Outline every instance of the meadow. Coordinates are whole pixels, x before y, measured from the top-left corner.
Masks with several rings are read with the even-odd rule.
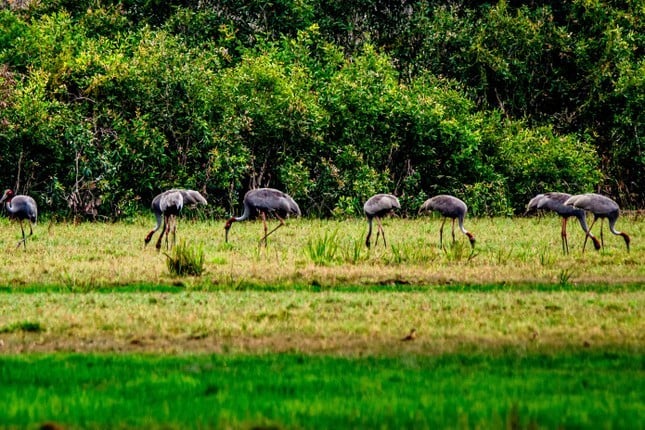
[[[238,223],[231,228],[229,244],[224,242],[223,220],[179,220],[177,238],[205,256],[202,276],[171,276],[165,251],[143,246],[143,238],[154,224],[150,216],[117,223],[72,223],[41,221],[24,249],[14,249],[20,233],[19,226],[0,219],[0,246],[4,249],[0,290],[0,428],[23,428],[49,422],[68,428],[303,428],[355,427],[412,428],[638,428],[644,421],[645,246],[641,245],[645,224],[637,215],[620,217],[617,228],[632,235],[631,252],[627,252],[622,238],[605,233],[605,248],[597,253],[589,244],[582,254],[583,234],[577,224],[569,223],[569,255],[562,255],[559,217],[467,219],[466,226],[478,237],[474,254],[461,233],[452,245],[448,223],[444,231],[445,250],[438,247],[440,218],[388,218],[383,222],[389,246],[364,247],[366,221],[293,219],[268,238],[268,247],[260,246],[261,222]],[[417,329],[414,341],[402,341],[412,328]]]
[[[58,287],[64,290],[81,291],[133,285],[172,286],[203,290],[259,288],[274,289],[305,287],[377,286],[518,285],[591,285],[624,286],[641,284],[645,277],[645,246],[641,241],[645,228],[641,217],[620,217],[617,227],[632,235],[631,252],[627,253],[623,239],[605,232],[605,249],[596,253],[589,242],[584,255],[581,250],[584,235],[576,222],[571,222],[569,228],[570,255],[562,254],[559,218],[551,216],[540,218],[490,218],[468,219],[465,224],[476,236],[477,242],[474,255],[464,236],[457,232],[455,245],[451,243],[449,222],[444,231],[445,249],[439,249],[439,217],[409,219],[390,218],[383,221],[389,247],[379,244],[368,250],[364,245],[367,223],[360,219],[336,220],[293,219],[268,238],[268,247],[258,246],[262,231],[262,222],[235,223],[231,230],[229,243],[224,242],[223,220],[179,221],[177,238],[204,252],[205,271],[201,277],[178,278],[171,276],[166,267],[165,247],[158,253],[153,246],[156,238],[144,249],[143,238],[154,224],[151,216],[120,223],[71,223],[41,222],[27,243],[27,252],[14,248],[20,236],[20,228],[4,219],[0,222],[0,248],[5,248],[6,256],[2,263],[3,285],[9,289]]]

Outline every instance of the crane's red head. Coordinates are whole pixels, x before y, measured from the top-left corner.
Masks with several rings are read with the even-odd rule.
[[[228,242],[228,234],[231,227],[232,223],[236,221],[234,217],[229,218],[225,224],[225,242]]]
[[[630,247],[630,238],[626,233],[622,232],[621,233],[620,235],[623,237],[626,244],[627,250],[629,253]]]
[[[472,247],[474,248],[476,240],[473,234],[469,232],[467,232],[466,235],[468,236],[471,246]]]
[[[597,251],[601,249],[601,245],[598,239],[594,236],[590,236],[591,239],[594,245],[595,250],[597,250]]]
[[[0,203],[5,202],[11,202],[12,198],[16,195],[15,194],[12,189],[8,189],[6,190],[5,190],[4,194],[0,200]]]

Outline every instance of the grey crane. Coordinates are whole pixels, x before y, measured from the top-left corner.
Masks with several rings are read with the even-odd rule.
[[[377,245],[379,234],[383,235],[383,240],[384,246],[387,246],[384,231],[381,222],[381,218],[397,209],[401,208],[398,198],[391,194],[384,194],[380,193],[373,196],[366,201],[364,205],[364,213],[367,218],[369,227],[365,243],[368,248],[371,246],[370,240],[372,232],[372,227],[373,219],[376,219],[377,223],[377,235],[375,244]]]
[[[547,192],[549,193],[539,194],[530,200],[527,206],[526,213],[536,210],[549,210],[557,213],[562,218],[561,233],[563,253],[568,254],[569,250],[567,236],[567,223],[569,218],[573,216],[577,218],[583,231],[592,239],[595,249],[599,250],[601,246],[597,238],[591,234],[587,225],[585,211],[574,207],[565,205],[565,203],[571,196],[572,194],[556,192]]]
[[[36,224],[37,220],[37,206],[35,201],[32,197],[25,195],[15,195],[14,191],[10,189],[6,189],[0,201],[0,204],[4,202],[6,208],[9,213],[10,218],[18,219],[20,224],[22,235],[22,240],[18,242],[16,248],[22,243],[26,251],[26,239],[23,224],[23,220],[29,220],[30,231],[29,236],[33,234],[32,224]]]
[[[620,209],[618,204],[610,198],[605,196],[593,193],[588,193],[573,196],[566,200],[565,205],[570,206],[591,212],[595,217],[588,230],[583,247],[583,251],[592,228],[597,219],[601,219],[601,225],[600,234],[602,246],[604,247],[603,228],[603,219],[607,217],[610,230],[613,234],[622,236],[626,244],[628,252],[630,248],[630,238],[626,233],[617,231],[614,227],[619,216]]]
[[[144,240],[146,246],[150,241],[154,233],[161,227],[163,215],[163,229],[157,240],[156,248],[160,249],[163,236],[166,235],[166,246],[168,249],[168,236],[172,228],[173,238],[173,244],[174,244],[176,233],[176,217],[185,205],[189,205],[202,204],[207,205],[207,200],[197,191],[186,189],[171,189],[157,195],[153,200],[151,204],[151,208],[156,218],[156,226],[146,236]]]
[[[291,215],[300,216],[301,212],[297,203],[287,194],[279,190],[272,188],[261,188],[249,190],[244,196],[243,203],[244,209],[242,215],[238,217],[233,216],[226,221],[225,228],[225,241],[228,242],[228,237],[229,231],[233,223],[238,221],[242,221],[260,216],[263,222],[264,228],[264,236],[260,239],[260,243],[264,242],[265,246],[267,245],[267,237],[281,227],[285,225],[285,219]],[[279,219],[279,224],[272,230],[268,232],[266,218],[272,215]]]
[[[467,211],[467,205],[461,200],[453,196],[447,195],[438,195],[426,200],[420,208],[418,212],[427,211],[437,211],[444,217],[440,229],[440,248],[443,248],[442,240],[444,224],[447,218],[452,218],[452,233],[453,243],[455,240],[455,220],[458,220],[458,224],[460,229],[469,239],[471,246],[474,251],[475,239],[473,234],[465,229],[463,224]]]

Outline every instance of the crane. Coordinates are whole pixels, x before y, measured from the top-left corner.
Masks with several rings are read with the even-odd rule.
[[[382,217],[390,213],[395,209],[400,209],[401,207],[398,198],[391,194],[376,194],[367,200],[364,205],[364,213],[367,218],[369,227],[365,243],[368,248],[371,246],[370,240],[372,232],[372,227],[373,219],[376,219],[377,223],[377,235],[375,244],[378,244],[378,240],[379,234],[382,234],[384,246],[387,246],[384,231],[382,227],[381,220]]]
[[[168,236],[172,227],[173,239],[174,244],[176,232],[176,217],[185,205],[189,205],[202,204],[207,205],[207,200],[197,191],[186,189],[171,189],[158,194],[153,200],[151,204],[151,208],[156,218],[156,226],[146,236],[144,240],[146,246],[150,241],[154,233],[161,227],[163,215],[163,223],[164,227],[156,243],[156,248],[160,249],[163,236],[166,235],[166,246],[168,249]]]
[[[596,237],[591,234],[587,225],[585,211],[574,207],[565,205],[565,203],[571,196],[571,194],[556,192],[547,192],[549,193],[539,194],[530,200],[527,206],[526,213],[535,210],[550,210],[557,213],[562,219],[561,233],[563,253],[568,254],[569,251],[566,228],[568,219],[572,216],[577,218],[583,231],[592,239],[595,249],[599,250],[601,246]]]
[[[16,248],[22,243],[26,251],[26,239],[23,224],[23,220],[29,220],[30,231],[29,236],[33,236],[32,224],[36,224],[37,220],[37,206],[35,201],[32,197],[25,195],[15,195],[14,191],[10,189],[6,189],[0,201],[0,204],[4,202],[6,208],[9,213],[10,218],[18,219],[20,224],[22,235],[22,240],[18,242]]]
[[[475,239],[473,234],[465,229],[463,224],[467,211],[467,205],[461,200],[453,196],[447,195],[437,195],[425,201],[418,211],[437,211],[444,217],[440,229],[440,248],[443,248],[442,242],[443,228],[447,218],[452,218],[452,233],[453,243],[455,240],[455,220],[457,219],[460,230],[468,237],[472,248],[474,251]]]
[[[263,222],[264,228],[264,235],[260,240],[260,245],[263,241],[266,247],[267,243],[267,237],[281,227],[285,225],[285,218],[291,215],[300,216],[301,212],[297,203],[287,194],[279,190],[272,188],[260,188],[249,190],[245,195],[243,201],[244,210],[241,216],[237,217],[233,216],[226,221],[225,228],[225,241],[228,242],[228,236],[230,228],[234,222],[241,221],[260,216]],[[272,215],[279,219],[279,224],[272,230],[268,232],[266,217]]]
[[[592,228],[597,219],[601,219],[601,228],[600,233],[602,246],[604,247],[603,230],[603,219],[607,217],[610,230],[613,234],[622,236],[625,242],[628,253],[630,248],[630,238],[626,233],[615,230],[615,225],[619,215],[620,209],[618,204],[610,198],[599,194],[590,193],[571,196],[563,204],[591,212],[595,217],[588,230],[583,247],[583,251]]]

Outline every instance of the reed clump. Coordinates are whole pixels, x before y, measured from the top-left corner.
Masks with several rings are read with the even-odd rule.
[[[178,276],[201,276],[204,270],[204,252],[202,247],[191,246],[185,241],[181,240],[178,245],[172,249],[171,254],[165,254],[167,258],[167,267],[171,275]]]

